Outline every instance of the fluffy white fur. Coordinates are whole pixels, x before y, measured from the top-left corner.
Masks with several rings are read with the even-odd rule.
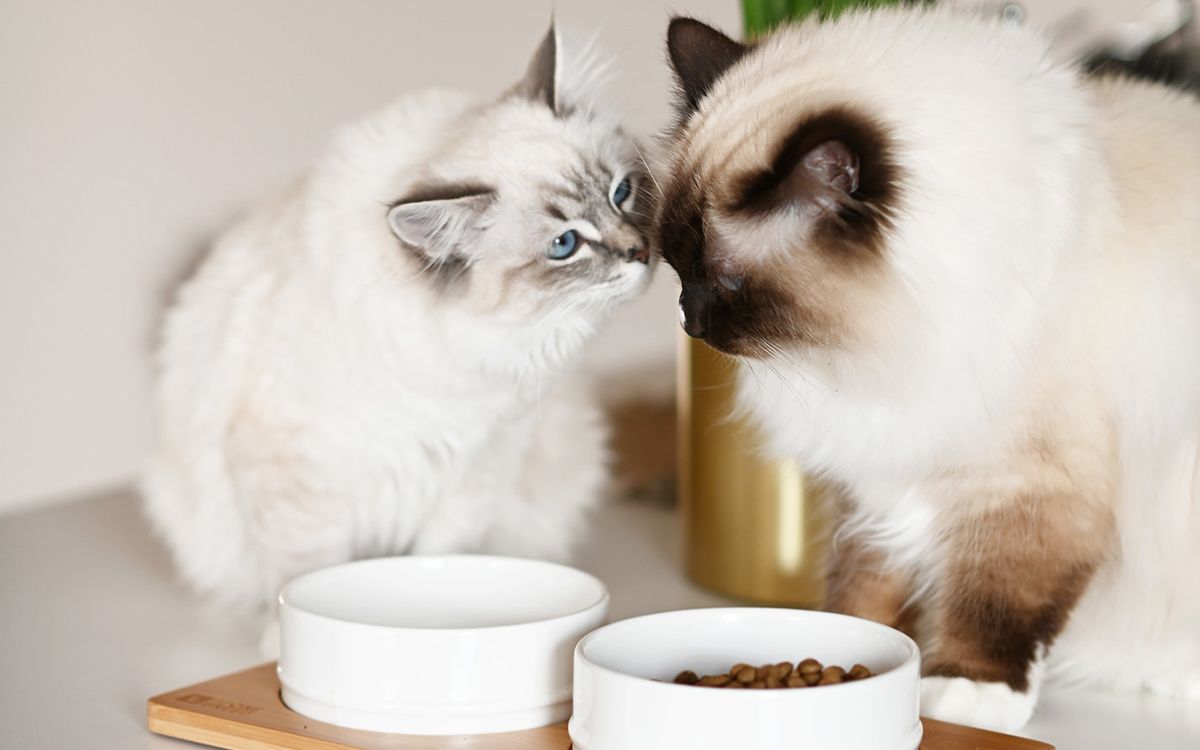
[[[1054,420],[1056,413],[1084,414],[1116,429],[1120,475],[1115,511],[1119,541],[1048,654],[1047,673],[1056,679],[1200,698],[1200,105],[1190,96],[1147,84],[1116,80],[1085,81],[1051,54],[1042,39],[1022,29],[950,15],[876,13],[851,16],[820,31],[805,26],[768,39],[774,54],[751,56],[722,79],[710,94],[716,107],[721,97],[751,90],[765,105],[782,100],[846,102],[879,115],[901,139],[896,152],[904,173],[903,203],[886,252],[899,283],[852,351],[819,351],[744,362],[740,403],[765,425],[773,454],[802,457],[807,466],[849,484],[862,509],[860,523],[882,547],[929,578],[938,576],[937,519],[944,509],[937,478],[944,468],[978,463],[995,454],[1035,418]],[[925,688],[927,715],[1012,728],[1028,719],[1033,700],[979,685],[969,690],[954,680],[938,680]]]
[[[306,570],[359,557],[389,554],[482,551],[553,557],[564,555],[606,478],[604,425],[583,379],[569,368],[579,350],[608,312],[647,284],[651,267],[645,262],[620,262],[606,280],[583,279],[572,286],[540,286],[522,276],[519,268],[553,271],[545,250],[561,229],[544,215],[541,186],[566,184],[582,158],[629,170],[639,167],[635,146],[614,123],[589,110],[570,79],[555,78],[559,98],[571,108],[557,117],[546,105],[514,95],[486,103],[458,93],[435,91],[412,95],[339,135],[328,153],[296,187],[254,211],[219,240],[198,273],[183,287],[166,321],[159,358],[160,441],[144,483],[147,513],[171,549],[184,579],[195,588],[226,604],[258,606],[271,602],[282,582]],[[437,257],[423,263],[389,231],[388,206],[416,185],[433,180],[484,183],[500,195],[474,233],[461,237],[463,283],[435,280]],[[602,251],[588,243],[563,268]]]

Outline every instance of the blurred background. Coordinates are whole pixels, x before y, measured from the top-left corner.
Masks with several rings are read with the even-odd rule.
[[[151,358],[155,329],[171,290],[214,236],[262,195],[293,178],[315,157],[338,125],[378,108],[399,94],[434,84],[494,95],[518,76],[553,12],[567,32],[596,33],[617,64],[603,100],[647,141],[670,120],[670,80],[661,45],[670,14],[694,14],[734,33],[742,26],[738,0],[609,0],[598,2],[533,0],[426,2],[395,0],[109,0],[103,3],[62,0],[0,2],[0,515],[129,481],[137,472],[151,439]],[[1197,75],[1195,24],[1177,32],[1199,0],[1030,0],[1026,2],[955,2],[1047,28],[1063,50],[1101,67],[1116,67],[1183,80]],[[675,347],[675,278],[664,268],[648,295],[622,312],[588,354],[610,402],[672,403]]]

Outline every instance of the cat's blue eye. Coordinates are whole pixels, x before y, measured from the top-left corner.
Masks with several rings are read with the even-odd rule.
[[[579,240],[578,233],[574,230],[568,230],[557,237],[553,240],[548,251],[548,257],[555,260],[563,260],[573,256],[579,245]]]
[[[625,201],[632,195],[632,187],[630,178],[627,176],[617,184],[613,190],[611,198],[613,207],[620,208]]]

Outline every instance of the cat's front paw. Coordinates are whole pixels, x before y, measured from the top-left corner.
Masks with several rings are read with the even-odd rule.
[[[1031,716],[1036,702],[1036,694],[1032,692],[1020,693],[1001,682],[980,682],[961,677],[923,677],[921,684],[921,714],[929,718],[1004,732],[1015,731],[1025,725]]]

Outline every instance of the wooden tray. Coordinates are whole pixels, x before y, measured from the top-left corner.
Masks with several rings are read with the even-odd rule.
[[[451,748],[474,748],[481,750],[565,750],[571,747],[565,723],[526,731],[501,734],[446,737],[406,736],[347,729],[311,720],[290,710],[281,702],[274,662],[158,695],[148,700],[148,727],[155,733],[230,750],[447,750]],[[1048,744],[925,719],[921,750],[1054,750]]]

